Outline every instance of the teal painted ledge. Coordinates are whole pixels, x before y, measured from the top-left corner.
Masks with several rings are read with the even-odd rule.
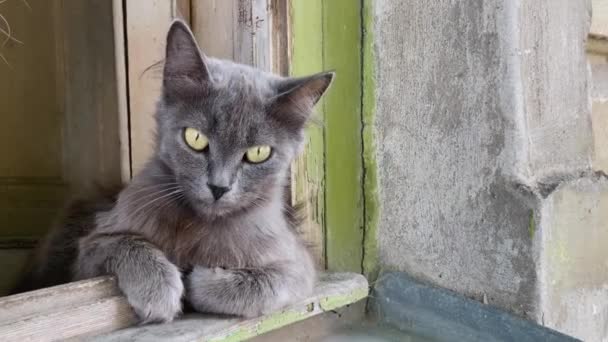
[[[379,277],[375,285],[371,303],[371,307],[380,325],[387,325],[418,337],[422,340],[438,341],[505,342],[509,341],[526,342],[544,341],[549,342],[574,342],[578,340],[501,310],[464,297],[449,290],[438,288],[421,283],[402,272],[388,272]]]

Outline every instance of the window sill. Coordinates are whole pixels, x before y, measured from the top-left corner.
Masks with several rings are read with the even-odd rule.
[[[362,275],[351,273],[329,273],[322,275],[312,296],[279,312],[251,319],[227,318],[197,314],[187,315],[171,323],[156,325],[133,326],[136,322],[135,316],[124,297],[120,293],[113,278],[105,277],[92,279],[2,298],[0,303],[0,340],[52,340],[73,338],[94,337],[96,341],[142,341],[146,340],[213,341],[225,340],[236,341],[244,340],[313,316],[351,304],[365,298],[368,293],[368,282]]]

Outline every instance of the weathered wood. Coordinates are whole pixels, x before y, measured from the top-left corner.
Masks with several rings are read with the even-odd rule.
[[[304,216],[300,232],[310,249],[319,267],[326,267],[324,250],[325,204],[325,183],[324,152],[325,146],[324,125],[311,124],[307,130],[307,139],[305,152],[292,165],[292,177],[291,200],[293,205],[302,208]],[[321,0],[291,0],[290,5],[290,21],[288,25],[291,34],[289,42],[289,51],[291,52],[289,74],[293,76],[302,76],[320,72],[323,68],[323,9]],[[324,100],[317,104],[314,116],[315,120],[323,123],[325,119]]]
[[[201,0],[192,3],[192,29],[203,52],[212,57],[230,59],[240,63],[251,65],[268,71],[272,71],[272,41],[271,37],[272,27],[271,10],[269,0]]]
[[[62,341],[66,339],[76,338],[80,339],[87,337],[109,332],[133,325],[137,320],[125,297],[116,296],[102,299],[94,302],[89,302],[72,307],[65,308],[61,311],[55,311],[44,314],[38,314],[26,317],[20,320],[0,325],[0,334],[4,341]]]
[[[173,14],[173,17],[182,19],[184,21],[188,23],[191,23],[191,1],[189,0],[176,0],[176,2],[174,8],[175,10]]]
[[[62,0],[58,1],[7,1],[2,4],[2,13],[8,20],[15,35],[23,44],[11,40],[1,49],[10,65],[0,62],[0,110],[2,117],[0,128],[0,153],[3,157],[0,163],[0,238],[33,238],[44,234],[61,208],[70,188],[80,193],[95,181],[102,183],[113,183],[121,180],[121,144],[123,140],[119,138],[119,124],[114,37],[113,9],[111,1]],[[5,252],[4,257],[13,261],[3,264],[10,268],[0,279],[0,288],[5,289],[13,282],[13,274],[17,274],[22,264],[22,251]]]
[[[60,17],[63,40],[62,46],[64,58],[65,82],[65,118],[63,130],[64,166],[64,179],[74,190],[81,190],[95,181],[104,184],[121,181],[121,149],[120,142],[117,91],[117,76],[115,54],[113,3],[109,1],[96,1],[62,0],[61,4],[62,8]]]
[[[242,340],[339,307],[353,303],[367,296],[368,286],[366,279],[358,274],[342,273],[323,275],[312,296],[279,312],[252,319],[223,318],[197,314],[188,315],[169,324],[157,325],[149,325],[116,331],[135,324],[135,316],[125,298],[121,296],[114,279],[110,277],[102,277],[63,285],[7,297],[0,298],[0,341],[51,341],[87,337],[117,331],[108,335],[100,336],[97,341],[137,341],[160,340],[174,341],[179,340],[188,341],[215,340],[226,338],[233,340]]]
[[[103,277],[94,279],[82,281],[6,297],[0,299],[0,340],[7,341],[50,341],[63,340],[69,338],[89,336],[112,331],[132,325],[136,322],[136,318],[126,299],[121,296],[114,279],[109,277]]]
[[[271,21],[270,24],[271,30],[270,36],[272,40],[272,71],[277,74],[285,76],[289,74],[289,66],[291,55],[291,46],[289,37],[291,33],[290,8],[290,0],[270,0]]]
[[[62,129],[64,121],[65,95],[64,72],[62,8],[58,2],[42,1],[30,10],[22,2],[8,1],[1,5],[0,12],[9,22],[13,38],[21,42],[9,40],[4,45],[5,35],[0,33],[0,52],[7,63],[0,56],[0,156],[0,237],[37,236],[43,234],[63,200],[66,185],[63,176],[65,172]],[[0,287],[5,287],[7,279],[0,279]],[[2,21],[0,28],[7,30]]]
[[[326,225],[327,229],[325,245],[328,269],[332,271],[353,271],[358,272],[362,271],[364,210],[363,203],[363,182],[361,92],[362,87],[361,60],[361,2],[354,3],[349,0],[323,1],[323,52],[324,68],[335,70],[337,76],[325,99],[325,182]]]
[[[125,46],[125,36],[123,0],[113,0],[112,4],[113,12],[114,36],[114,46],[116,70],[116,84],[117,112],[119,123],[120,151],[121,161],[121,180],[126,183],[131,177],[131,160],[129,136],[130,136],[129,127],[128,90],[128,82],[126,66],[128,61]]]
[[[120,293],[113,278],[109,277],[102,277],[88,280],[70,283],[65,285],[46,288],[43,289],[0,298],[0,324],[18,320],[31,315],[39,314],[51,311],[58,311],[62,308],[74,306],[90,301],[94,301],[119,295]]]
[[[595,35],[590,35],[587,41],[587,45],[586,49],[588,53],[595,55],[602,56],[608,56],[608,38],[606,37]]]
[[[191,314],[174,322],[163,325],[150,325],[126,329],[92,339],[92,341],[106,342],[125,341],[240,341],[286,326],[290,324],[358,301],[366,297],[368,293],[368,284],[365,278],[359,274],[347,273],[330,274],[323,277],[317,286],[314,295],[279,312],[252,319],[224,318],[195,314]]]
[[[590,33],[597,35],[608,37],[608,1],[604,0],[592,0],[592,23]]]
[[[227,59],[233,59],[234,55],[233,51],[233,47],[235,40],[233,27],[236,2],[231,0],[200,0],[192,2],[192,29],[200,47],[205,54],[212,57]]]
[[[125,2],[126,8],[126,24],[128,63],[129,101],[131,154],[132,170],[133,175],[139,171],[152,153],[153,145],[153,136],[155,128],[154,114],[161,89],[161,76],[159,68],[148,69],[164,59],[165,38],[170,24],[176,11],[174,0],[130,0]]]
[[[272,31],[273,27],[273,20],[272,13],[270,9],[270,0],[251,0],[251,9],[248,17],[240,18],[238,26],[243,28],[237,32],[244,34],[241,41],[246,42],[251,41],[251,48],[244,45],[238,45],[243,49],[242,54],[245,56],[251,56],[252,61],[251,64],[261,69],[268,71],[274,71],[272,59],[273,55],[272,46],[273,35]]]

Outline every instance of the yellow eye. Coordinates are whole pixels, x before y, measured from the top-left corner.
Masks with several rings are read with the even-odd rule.
[[[252,147],[248,149],[245,155],[246,160],[251,163],[260,163],[265,161],[270,157],[271,153],[272,150],[270,146],[264,145],[262,146],[258,146]]]
[[[189,147],[196,151],[202,151],[208,146],[209,142],[207,137],[203,134],[197,130],[189,127],[184,130],[184,139]]]

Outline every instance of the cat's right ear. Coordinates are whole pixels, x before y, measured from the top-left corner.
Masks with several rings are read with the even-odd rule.
[[[313,108],[330,86],[335,75],[334,71],[329,71],[302,78],[288,78],[279,83],[277,91],[279,94],[271,100],[271,105],[270,114],[278,121],[282,123],[285,127],[294,131],[298,131],[303,128],[312,113]]]
[[[175,20],[172,24],[167,35],[165,60],[163,72],[163,87],[165,92],[174,93],[179,93],[184,91],[188,87],[204,87],[210,79],[209,72],[205,62],[205,58],[201,52],[192,33],[186,24],[180,20]]]

